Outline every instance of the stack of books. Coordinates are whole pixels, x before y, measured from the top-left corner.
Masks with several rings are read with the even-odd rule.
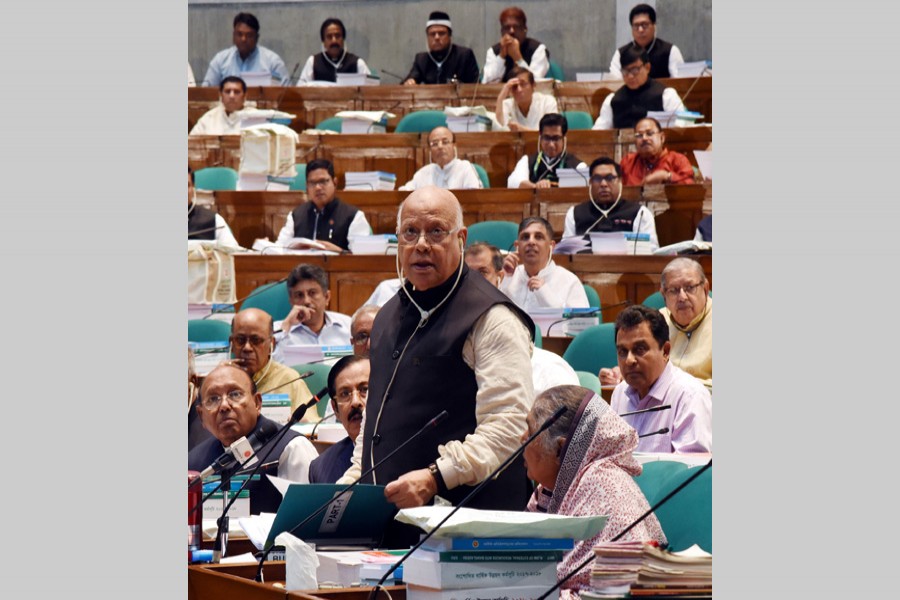
[[[585,169],[581,171],[574,168],[560,168],[556,171],[558,179],[558,188],[583,187],[587,187],[589,183],[588,175]]]
[[[407,585],[407,600],[465,600],[475,598],[482,600],[534,600],[548,591],[557,582],[557,565],[565,553],[574,547],[574,539],[516,538],[479,538],[455,537],[430,539],[405,561],[403,578]],[[547,598],[555,599],[559,596],[556,591]]]
[[[581,596],[586,600],[600,598],[619,597],[629,594],[633,597],[641,596],[692,597],[712,597],[712,555],[695,546],[680,552],[670,552],[659,549],[656,545],[639,542],[611,542],[594,546],[595,559],[591,571],[590,589],[582,591]]]
[[[365,191],[388,190],[394,190],[396,182],[396,174],[379,171],[371,171],[367,172],[345,172],[345,190],[360,190]]]

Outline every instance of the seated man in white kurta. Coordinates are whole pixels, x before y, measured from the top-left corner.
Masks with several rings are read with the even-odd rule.
[[[418,170],[410,181],[403,185],[399,190],[410,191],[426,186],[431,185],[445,189],[479,189],[483,187],[480,179],[473,165],[469,161],[458,159],[454,133],[446,127],[440,126],[431,131],[428,138],[432,162]]]

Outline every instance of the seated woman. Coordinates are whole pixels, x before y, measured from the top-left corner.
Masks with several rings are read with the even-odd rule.
[[[550,388],[537,397],[527,418],[527,431],[522,441],[539,428],[541,424],[561,406],[569,408],[556,423],[532,442],[524,451],[528,476],[538,484],[526,510],[573,516],[608,515],[608,520],[603,530],[592,538],[578,542],[558,565],[558,578],[563,578],[590,555],[594,545],[611,540],[651,508],[633,477],[642,473],[642,467],[631,454],[638,442],[637,432],[613,411],[604,400],[590,390],[577,386],[567,385]],[[651,515],[626,534],[620,541],[655,541],[666,544],[666,538],[655,515]],[[580,589],[589,585],[591,568],[586,567],[562,586],[560,598],[575,598]]]
[[[496,108],[496,119],[501,127],[507,127],[511,131],[538,130],[541,118],[546,114],[559,112],[556,98],[550,95],[533,91],[535,83],[533,74],[527,69],[520,67],[515,67],[511,72],[511,77],[503,87],[497,99]]]

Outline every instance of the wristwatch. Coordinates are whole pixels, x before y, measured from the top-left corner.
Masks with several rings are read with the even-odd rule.
[[[442,494],[448,491],[446,486],[442,475],[439,469],[435,463],[431,463],[427,467],[431,475],[434,479],[437,485],[438,495]]]

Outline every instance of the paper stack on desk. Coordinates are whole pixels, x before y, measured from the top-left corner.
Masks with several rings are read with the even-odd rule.
[[[345,172],[345,190],[358,190],[367,191],[384,190],[389,191],[394,190],[396,183],[396,174],[379,171],[368,171],[366,172]]]
[[[667,552],[653,545],[640,542],[608,542],[594,546],[595,560],[591,568],[590,589],[582,591],[581,595],[585,600],[617,594],[629,594],[633,597],[644,595],[663,595],[667,597],[712,597],[712,555],[695,545],[681,552]]]

